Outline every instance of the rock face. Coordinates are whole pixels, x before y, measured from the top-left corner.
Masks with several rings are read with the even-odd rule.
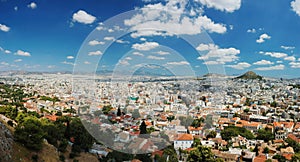
[[[262,76],[257,75],[256,73],[252,71],[250,71],[246,72],[246,73],[242,75],[237,77],[237,79],[255,79],[262,80]]]
[[[3,162],[7,161],[11,161],[12,157],[11,158],[12,148],[13,140],[13,136],[9,129],[7,129],[7,128],[4,124],[0,122],[0,161],[4,161]]]

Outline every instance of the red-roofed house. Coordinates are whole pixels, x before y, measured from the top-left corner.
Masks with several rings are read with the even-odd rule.
[[[175,141],[174,142],[174,147],[176,150],[180,148],[184,150],[191,147],[193,143],[193,141],[194,139],[192,134],[178,134],[178,135]]]

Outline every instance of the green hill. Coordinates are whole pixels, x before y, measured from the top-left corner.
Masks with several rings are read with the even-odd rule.
[[[259,75],[258,76],[255,72],[251,71],[249,71],[244,74],[240,76],[236,77],[236,79],[246,79],[244,80],[255,79],[262,80],[263,77]]]

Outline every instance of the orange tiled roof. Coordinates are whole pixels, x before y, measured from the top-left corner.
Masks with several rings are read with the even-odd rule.
[[[58,117],[55,115],[47,115],[44,117],[52,121],[56,121]]]
[[[287,160],[291,160],[293,155],[295,154],[293,154],[283,153],[282,156],[284,156]]]
[[[255,157],[253,161],[254,162],[265,162],[267,159],[265,155],[259,155]]]
[[[179,134],[177,140],[180,141],[192,141],[193,139],[193,135],[191,134]]]

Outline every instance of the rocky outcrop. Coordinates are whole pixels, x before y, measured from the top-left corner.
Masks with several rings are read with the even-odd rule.
[[[7,161],[11,161],[12,157],[11,158],[12,148],[13,140],[13,136],[9,129],[2,123],[0,121],[0,161],[6,162]]]

